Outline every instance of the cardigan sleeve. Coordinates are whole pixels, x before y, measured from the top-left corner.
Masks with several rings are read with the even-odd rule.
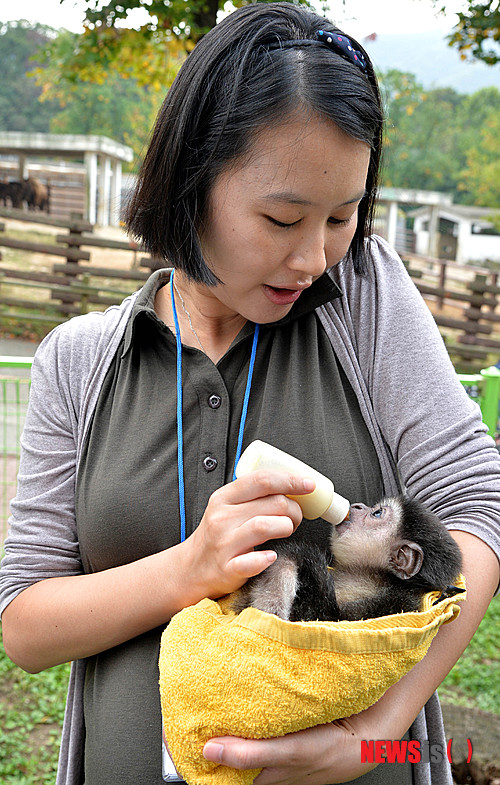
[[[60,377],[57,359],[60,331],[56,331],[43,341],[36,354],[32,365],[30,398],[26,420],[21,442],[21,455],[16,498],[12,502],[9,534],[5,543],[5,554],[0,575],[0,608],[2,612],[8,603],[23,590],[33,583],[48,577],[78,574],[81,570],[73,508],[76,456],[76,430],[74,406],[65,406],[64,384]]]
[[[346,295],[338,305],[346,334],[354,347],[373,417],[387,446],[401,485],[408,494],[419,498],[438,514],[450,528],[470,532],[485,541],[500,558],[500,456],[482,421],[479,407],[467,395],[458,379],[432,315],[396,253],[380,238],[372,238],[372,269],[367,277],[355,276],[350,265],[343,262],[336,273],[338,282]]]
[[[22,591],[38,581],[48,578],[81,574],[82,570],[74,508],[75,485],[79,454],[87,426],[90,421],[104,375],[121,339],[133,301],[133,297],[103,313],[97,312],[74,318],[52,331],[41,343],[33,361],[29,404],[21,442],[21,452],[16,497],[11,503],[11,515],[0,574],[0,613]]]

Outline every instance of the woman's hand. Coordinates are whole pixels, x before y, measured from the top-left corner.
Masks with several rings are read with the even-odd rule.
[[[190,594],[197,589],[200,597],[218,598],[239,588],[248,578],[261,572],[276,559],[275,551],[265,550],[254,551],[255,547],[271,539],[286,537],[293,533],[302,520],[302,512],[297,502],[288,498],[286,494],[307,494],[315,488],[314,480],[297,477],[284,472],[256,471],[242,477],[220,488],[212,494],[199,526],[185,542],[185,546],[189,551],[189,574],[197,586],[192,586]]]
[[[255,781],[255,785],[302,785],[307,781],[308,785],[322,785],[349,782],[375,768],[374,764],[361,764],[361,740],[378,737],[370,729],[368,710],[349,718],[286,735],[277,739],[252,740],[227,737],[212,739],[204,747],[204,758],[237,769],[263,768]]]

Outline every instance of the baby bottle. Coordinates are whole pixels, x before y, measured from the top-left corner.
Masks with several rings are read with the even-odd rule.
[[[237,478],[258,469],[274,469],[287,471],[297,476],[311,478],[316,484],[315,489],[309,494],[288,496],[298,502],[306,519],[313,519],[321,517],[335,526],[347,518],[350,505],[349,501],[335,492],[333,483],[326,477],[296,458],[260,440],[255,440],[243,452],[236,467],[235,473]]]

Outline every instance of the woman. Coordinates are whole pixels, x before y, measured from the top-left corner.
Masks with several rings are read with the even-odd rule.
[[[264,767],[257,783],[393,782],[448,783],[445,763],[373,768],[360,762],[361,739],[399,739],[406,733],[436,743],[445,743],[434,690],[466,646],[498,584],[500,481],[498,454],[457,379],[432,321],[397,257],[381,239],[369,239],[381,146],[382,116],[374,71],[365,53],[323,19],[291,4],[250,5],[234,12],[200,42],[185,63],[165,100],[129,211],[128,228],[170,267],[153,275],[141,292],[110,311],[72,320],[45,339],[34,364],[31,403],[24,436],[19,485],[3,567],[2,598],[4,641],[9,657],[31,672],[74,659],[58,779],[60,784],[161,783],[161,765],[157,659],[160,633],[174,613],[204,597],[219,598],[271,564],[276,554],[253,548],[275,537],[328,537],[323,522],[301,524],[300,508],[284,494],[308,492],[310,483],[281,473],[254,473],[231,483],[238,448],[258,437],[294,454],[333,479],[342,496],[371,503],[402,485],[444,518],[462,548],[470,597],[457,622],[441,631],[424,660],[368,710],[345,720],[274,740],[215,739],[206,744],[205,757],[232,767]]]

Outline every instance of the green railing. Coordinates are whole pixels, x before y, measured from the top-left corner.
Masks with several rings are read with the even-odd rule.
[[[9,504],[15,493],[20,451],[20,439],[24,424],[28,399],[30,380],[29,372],[33,358],[25,357],[0,356],[0,426],[2,437],[2,445],[0,455],[0,545],[7,532],[7,523],[10,513]],[[472,398],[476,400],[481,408],[483,419],[493,437],[497,431],[500,395],[500,371],[495,367],[484,369],[480,374],[467,375],[459,374],[458,378]]]
[[[23,430],[28,400],[32,359],[27,357],[0,356],[0,428],[1,440],[0,463],[0,546],[7,532],[7,523],[10,512],[10,501],[15,495],[20,452],[20,438]]]
[[[479,374],[459,374],[458,378],[469,394],[479,405],[481,409],[483,421],[487,426],[489,434],[494,437],[498,430],[500,391],[500,370],[494,366],[482,370]]]

